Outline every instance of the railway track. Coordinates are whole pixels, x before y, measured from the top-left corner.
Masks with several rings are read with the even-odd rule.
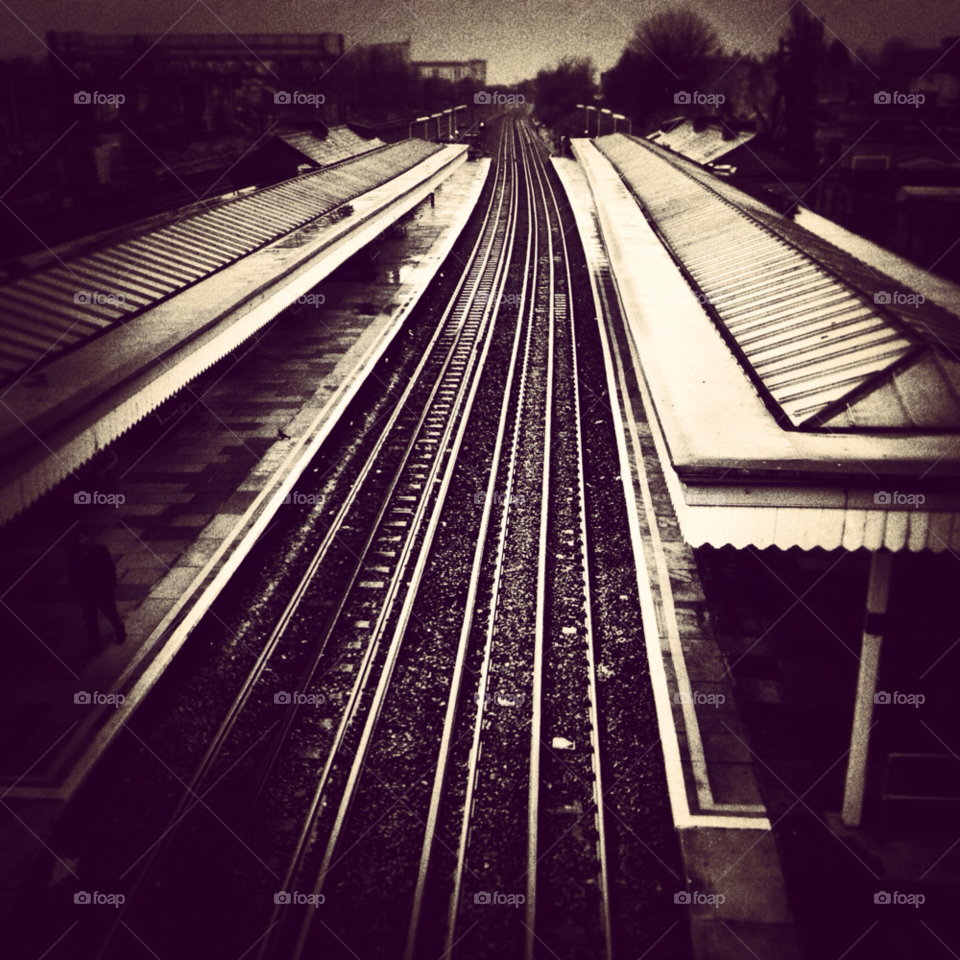
[[[434,716],[414,750],[401,748],[411,720],[406,703],[413,688],[386,690],[367,719],[377,738],[355,757],[352,798],[364,769],[369,767],[351,824],[346,802],[339,808],[310,894],[317,898],[327,889],[338,902],[363,903],[393,877],[398,905],[392,916],[354,946],[376,951],[375,941],[396,943],[405,925],[404,955],[485,956],[499,948],[534,958],[546,932],[538,933],[537,903],[545,899],[548,919],[575,903],[584,956],[596,954],[597,936],[604,942],[603,956],[612,957],[596,689],[583,500],[585,495],[575,348],[569,298],[570,278],[557,205],[539,154],[521,126],[514,133],[528,229],[525,248],[512,267],[519,280],[516,323],[493,332],[509,357],[495,416],[488,417],[495,442],[478,475],[485,479],[482,516],[475,537],[454,657],[430,664],[436,674],[432,686],[441,696],[426,696],[423,666],[406,665]],[[340,954],[351,924],[317,926],[315,912],[307,912],[292,956]],[[540,864],[542,857],[563,848],[565,862],[578,861],[577,876],[561,878]],[[575,714],[575,737],[562,759],[551,734]],[[540,799],[544,769],[558,782],[548,790],[554,804],[562,793],[571,802],[547,811]],[[524,757],[512,777],[481,780],[481,771]],[[487,908],[501,895],[523,908],[517,919]],[[508,892],[485,889],[491,858],[495,875],[513,883]],[[416,886],[396,876],[399,864],[410,870],[416,864]],[[510,809],[518,793],[525,799],[523,816]],[[415,616],[422,624],[431,618],[426,608]],[[338,845],[350,854],[335,861]],[[583,904],[583,889],[597,892]]]
[[[493,956],[613,958],[618,924],[635,909],[616,894],[617,844],[624,850],[624,799],[608,805],[607,767],[628,778],[636,761],[607,742],[601,716],[611,698],[600,689],[625,651],[602,648],[614,577],[594,575],[596,525],[610,501],[596,492],[601,427],[590,426],[579,351],[595,319],[577,294],[561,207],[541,147],[520,119],[503,118],[493,184],[459,281],[408,381],[374,426],[348,494],[330,508],[269,626],[181,785],[157,840],[125,873],[126,902],[92,939],[99,960],[127,957],[137,941],[161,955],[178,940],[167,919],[202,929],[193,947],[208,953],[228,949],[254,957],[484,958]],[[596,378],[598,355],[587,363]]]
[[[518,416],[516,435],[524,439],[518,458],[527,468],[526,486],[511,481],[495,555],[495,579],[485,627],[484,659],[460,817],[460,837],[443,954],[452,954],[463,932],[477,922],[479,950],[464,943],[462,956],[484,956],[505,949],[531,958],[558,946],[564,956],[597,956],[612,957],[599,730],[586,526],[584,472],[569,263],[557,203],[539,152],[525,128],[521,128],[533,215],[535,257],[530,334],[542,349],[532,368],[542,381],[531,388],[524,421]],[[500,854],[492,875],[506,879],[513,868],[516,887],[500,893],[525,898],[521,937],[513,940],[474,890],[465,890],[464,877],[490,879],[490,849]],[[497,817],[512,806],[508,797],[522,787],[526,790],[525,857],[521,864],[509,844],[496,842],[503,824]],[[480,769],[508,766],[514,750],[527,757],[526,778],[497,777],[495,789]],[[489,697],[485,681],[494,666],[502,684],[509,677],[503,696]],[[531,502],[539,507],[511,526],[510,510]],[[535,561],[536,583],[524,583],[523,570],[532,566]],[[490,709],[503,714],[497,723],[489,721]],[[521,713],[521,698],[528,704],[529,713]],[[579,932],[569,936],[571,922]]]
[[[510,164],[501,163],[481,234],[453,299],[424,358],[392,413],[351,494],[339,509],[311,563],[216,732],[169,819],[160,842],[146,855],[124,906],[111,925],[98,956],[123,955],[122,932],[144,904],[146,891],[156,886],[166,860],[177,858],[169,849],[177,842],[182,821],[236,764],[263,745],[257,768],[244,801],[241,829],[248,824],[289,744],[306,739],[297,722],[304,719],[303,703],[335,702],[341,709],[339,724],[327,748],[327,757],[285,875],[294,875],[308,842],[313,820],[344,755],[354,749],[358,729],[361,746],[369,734],[369,710],[366,726],[358,722],[367,699],[382,698],[402,628],[394,631],[392,646],[383,644],[405,596],[404,576],[417,562],[421,538],[430,536],[430,510],[435,517],[444,500],[443,476],[456,458],[450,447],[456,426],[461,432],[469,411],[470,387],[483,363],[483,335],[497,304],[491,293],[503,271],[501,254],[509,233],[509,218],[503,214],[511,202]],[[318,576],[338,539],[357,522],[356,512],[365,511],[366,532],[334,601],[324,610],[319,637],[314,635],[293,689],[277,689],[279,673],[274,669],[278,651],[316,629],[318,608],[310,602]],[[278,697],[290,696],[284,715],[264,723]],[[257,732],[250,743],[237,734],[243,725]],[[262,941],[260,955],[266,957],[271,938]],[[371,692],[375,669],[381,669],[380,681]],[[154,895],[150,909],[156,913],[159,905]],[[389,481],[377,476],[389,470]]]

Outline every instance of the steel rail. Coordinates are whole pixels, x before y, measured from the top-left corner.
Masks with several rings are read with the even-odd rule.
[[[443,958],[451,958],[457,939],[457,921],[462,898],[464,872],[467,868],[468,852],[482,745],[483,712],[486,700],[486,685],[490,670],[498,612],[498,601],[505,558],[512,497],[508,497],[503,513],[496,547],[495,566],[490,607],[487,619],[485,643],[481,672],[481,681],[474,720],[472,741],[467,766],[467,785],[462,813],[456,865],[450,897]],[[527,262],[529,269],[525,271],[524,290],[525,295],[530,272],[535,279],[530,283],[531,291],[521,383],[514,423],[511,456],[509,462],[508,491],[512,490],[514,476],[519,454],[519,443],[530,360],[536,302],[536,280],[539,269],[540,235],[534,208],[528,157],[521,138],[521,154],[526,176],[527,215],[529,224]],[[495,482],[496,478],[493,474],[490,482]]]
[[[499,193],[494,189],[476,242],[451,300],[399,400],[392,409],[387,422],[350,491],[327,530],[311,561],[213,737],[184,790],[161,835],[162,839],[151,851],[126,901],[112,922],[97,954],[98,958],[105,956],[125,918],[136,908],[144,889],[153,878],[182,820],[204,799],[198,792],[220,757],[224,747],[277,649],[293,621],[299,608],[357,499],[364,483],[371,474],[425,368],[432,359],[436,345],[451,335],[446,329],[453,308],[467,283],[483,242],[488,240],[484,263],[489,257],[496,238],[488,232]],[[378,521],[386,511],[409,457],[409,449],[404,455],[379,509]],[[455,352],[467,318],[466,310],[455,331],[437,380],[439,384]],[[287,714],[279,736],[273,741],[279,745],[269,759],[271,768],[299,709],[295,705]],[[325,631],[323,641],[318,645],[304,674],[311,680],[331,631]],[[267,780],[261,773],[256,780],[245,823]],[[425,421],[429,407],[429,401],[418,423],[414,438]],[[342,591],[337,609],[341,611],[346,599],[347,591]],[[375,525],[365,546],[367,550],[376,530]],[[355,575],[350,578],[350,586],[357,580]]]
[[[408,563],[413,561],[414,568],[398,621],[394,629],[372,703],[367,712],[361,739],[351,765],[347,781],[312,891],[313,895],[319,896],[330,871],[347,823],[349,812],[355,798],[363,769],[387,693],[432,544],[455,467],[492,338],[486,335],[480,355],[472,354],[476,372],[472,376],[466,372],[460,385],[461,397],[469,384],[470,390],[463,408],[456,437],[453,442],[429,521],[424,541],[414,558],[414,536],[409,539],[406,555],[399,568],[405,571]],[[313,911],[308,911],[302,924],[292,960],[299,960],[306,948],[313,919]],[[498,257],[492,289],[496,290],[505,283],[510,256]],[[500,305],[500,297],[488,298],[483,317],[491,329],[495,324]],[[511,210],[505,232],[504,246],[508,246],[507,233],[512,237],[515,214],[514,206],[515,184],[511,184]],[[432,466],[430,481],[426,486],[431,490],[443,458],[437,457]],[[452,417],[440,447],[447,446],[456,417]],[[424,520],[427,502],[425,497],[418,521]],[[315,808],[320,808],[320,794],[318,789]]]
[[[524,324],[518,322],[498,422],[498,428],[491,464],[484,510],[475,546],[464,615],[451,682],[427,819],[404,954],[405,960],[413,960],[416,954],[416,942],[432,851],[450,756],[462,681],[466,665],[469,642],[474,623],[474,609],[479,588],[494,500],[494,493],[501,462],[512,392],[509,385],[514,382]],[[503,560],[503,543],[517,454],[517,431],[515,427],[511,453],[508,463],[507,504],[501,519],[500,547],[497,552],[493,610],[496,606],[496,589]],[[480,672],[477,702],[477,724],[486,700],[486,689],[489,672],[489,657],[485,657]],[[523,316],[527,299],[528,274],[525,270],[518,313],[518,318]],[[521,375],[519,397],[521,405],[526,381],[526,368]],[[531,235],[528,234],[526,262],[531,263]],[[456,884],[451,902],[456,902],[458,888]],[[477,755],[473,749],[471,759]]]
[[[579,488],[581,557],[584,583],[584,607],[587,656],[591,745],[593,750],[595,814],[598,835],[597,854],[600,870],[601,922],[604,933],[604,960],[613,960],[613,945],[610,900],[609,865],[607,850],[600,729],[595,640],[593,628],[592,599],[587,522],[587,496],[583,452],[583,436],[581,415],[573,290],[570,260],[556,194],[545,170],[541,176],[538,170],[538,179],[549,194],[558,228],[566,275],[571,356],[573,369],[578,484]]]

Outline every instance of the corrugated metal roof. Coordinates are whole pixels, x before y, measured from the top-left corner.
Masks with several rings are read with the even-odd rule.
[[[624,447],[624,456],[646,460],[652,440],[684,540],[693,545],[822,548],[960,551],[960,491],[955,482],[960,449],[953,434],[866,431],[845,435],[779,429],[703,313],[689,296],[664,247],[637,205],[629,203],[628,185],[590,141],[573,139],[572,146],[590,190],[571,189],[566,177],[561,178],[574,205],[590,269],[602,287],[612,268],[618,283],[611,302],[622,302],[624,322],[631,335],[613,349],[625,351],[613,359],[615,371],[634,364],[635,383],[648,419],[638,436],[633,425],[624,430],[626,444],[643,443],[643,449]],[[669,308],[675,290],[683,300],[671,316]],[[634,404],[623,405],[624,417],[633,418]],[[631,395],[634,384],[628,373],[624,396]]]
[[[721,120],[711,123],[701,130],[697,131],[693,120],[688,119],[666,131],[658,131],[648,136],[647,139],[681,154],[693,161],[701,164],[716,161],[756,137],[755,131],[740,131],[735,133],[732,138],[724,135],[727,129]]]
[[[384,145],[380,139],[365,140],[347,127],[341,126],[330,128],[325,138],[320,138],[311,133],[302,133],[283,135],[279,138],[296,149],[306,157],[325,167]]]
[[[224,203],[119,242],[84,251],[13,280],[0,287],[0,381],[10,379],[139,314],[190,285],[389,180],[443,148],[423,141],[410,139],[325,170],[319,170]]]
[[[642,204],[674,258],[743,365],[784,426],[847,429],[960,427],[960,367],[955,356],[960,349],[960,318],[934,304],[886,304],[881,294],[909,296],[911,292],[815,235],[697,167],[634,138],[614,134],[595,141]],[[929,381],[941,392],[937,403],[902,403],[911,369],[934,365],[943,375]]]

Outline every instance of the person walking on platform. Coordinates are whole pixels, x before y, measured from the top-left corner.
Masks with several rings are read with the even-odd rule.
[[[68,547],[67,556],[67,574],[76,598],[82,609],[89,643],[98,648],[100,644],[99,611],[103,613],[114,628],[117,644],[123,644],[126,638],[126,631],[117,609],[114,594],[117,580],[115,564],[109,551],[105,546],[93,543],[87,531],[80,529]]]

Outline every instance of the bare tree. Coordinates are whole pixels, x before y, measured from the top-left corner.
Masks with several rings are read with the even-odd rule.
[[[657,61],[678,80],[691,80],[700,75],[706,76],[709,72],[709,63],[721,52],[717,34],[701,15],[689,8],[662,11],[637,25],[627,49],[641,57],[650,57]]]
[[[576,113],[576,104],[592,102],[596,89],[594,64],[590,58],[569,56],[561,59],[555,69],[538,71],[535,83],[535,113],[547,126],[554,126],[563,118]]]
[[[758,131],[773,136],[781,129],[783,120],[783,105],[776,78],[777,54],[770,53],[763,60],[749,59],[749,83],[750,93],[749,104],[757,124]]]
[[[604,75],[604,95],[612,106],[627,113],[638,123],[671,111],[677,93],[701,91],[713,75],[721,51],[716,32],[700,14],[688,7],[659,13],[638,24],[617,65]]]

